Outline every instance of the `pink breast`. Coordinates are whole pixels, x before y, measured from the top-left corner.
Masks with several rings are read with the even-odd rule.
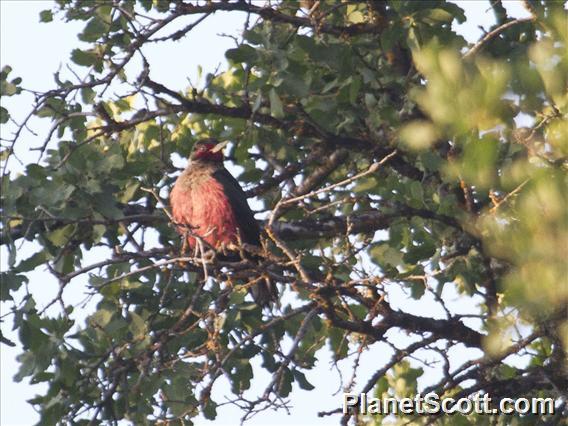
[[[210,245],[218,249],[222,244],[236,243],[238,230],[236,219],[228,199],[224,194],[222,184],[211,178],[199,184],[188,188],[176,183],[170,195],[173,219],[177,224],[190,225],[192,233],[199,236]],[[195,247],[195,238],[188,236],[187,242],[191,248]],[[178,225],[178,232],[183,235],[188,228]]]

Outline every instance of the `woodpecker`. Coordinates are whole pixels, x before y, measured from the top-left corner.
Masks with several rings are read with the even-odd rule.
[[[216,250],[225,253],[242,242],[254,246],[260,246],[260,228],[248,204],[246,196],[239,183],[227,170],[223,164],[224,157],[222,151],[228,142],[219,142],[214,139],[204,139],[195,143],[188,165],[178,178],[170,194],[170,202],[173,219],[178,226],[178,232],[186,238],[186,243],[192,250],[197,246],[196,238],[189,233],[196,235]],[[261,306],[268,306],[277,296],[275,284],[264,278],[249,289],[256,303]]]

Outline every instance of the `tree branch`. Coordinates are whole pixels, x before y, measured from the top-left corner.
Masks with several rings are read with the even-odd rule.
[[[379,33],[385,28],[385,23],[381,21],[374,23],[362,23],[347,25],[333,25],[323,21],[319,21],[312,19],[289,15],[270,7],[255,6],[252,2],[249,3],[240,1],[236,3],[226,2],[212,2],[205,5],[197,5],[182,3],[177,3],[177,11],[183,14],[191,14],[212,13],[218,11],[241,11],[258,15],[264,19],[270,21],[290,24],[297,27],[303,27],[314,28],[317,32],[331,34],[337,36],[351,36],[365,34]]]
[[[480,40],[467,52],[463,56],[463,60],[474,56],[491,40],[496,37],[509,28],[518,25],[535,21],[534,17],[529,18],[517,19],[516,20],[510,21],[496,28],[487,34]]]

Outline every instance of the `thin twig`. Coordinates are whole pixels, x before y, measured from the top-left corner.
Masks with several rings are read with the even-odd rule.
[[[495,213],[498,208],[502,205],[507,202],[508,198],[509,199],[518,193],[530,180],[531,179],[526,179],[512,191],[510,192],[502,199],[489,210],[491,214]]]
[[[532,22],[536,22],[534,17],[529,18],[525,18],[513,20],[506,23],[496,28],[487,34],[480,40],[467,52],[463,55],[463,59],[475,56],[488,42],[500,34],[507,29],[517,25]]]
[[[271,381],[265,390],[263,398],[268,400],[269,394],[278,389],[274,389],[275,386],[280,383],[281,378],[284,371],[288,366],[292,360],[295,354],[298,349],[300,343],[306,333],[312,319],[318,312],[319,308],[315,307],[306,315],[297,333],[291,348],[277,371],[275,372]]]
[[[380,161],[372,164],[366,171],[362,172],[344,180],[317,190],[308,193],[300,196],[284,200],[280,204],[280,206],[283,206],[294,203],[303,199],[312,197],[319,194],[327,192],[337,187],[346,185],[367,175],[371,174],[375,172],[385,163],[397,153],[397,150],[395,150],[387,155]]]

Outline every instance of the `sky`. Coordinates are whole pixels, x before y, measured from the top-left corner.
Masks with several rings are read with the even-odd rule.
[[[22,77],[24,87],[36,90],[46,90],[53,87],[53,75],[59,68],[65,73],[65,64],[69,62],[70,51],[77,46],[76,34],[82,30],[82,24],[77,22],[65,23],[57,20],[49,24],[39,23],[39,12],[50,7],[51,1],[0,0],[0,69],[8,63],[13,69],[13,75]],[[152,77],[158,81],[167,81],[169,87],[187,87],[189,79],[196,83],[198,64],[203,68],[203,75],[225,65],[224,52],[234,46],[234,40],[220,33],[239,35],[245,15],[218,13],[204,21],[182,41],[154,47],[144,51],[152,65]],[[317,418],[316,411],[331,410],[341,405],[341,393],[331,394],[340,388],[337,373],[332,372],[330,355],[326,352],[319,360],[315,369],[307,374],[307,378],[317,389],[311,392],[294,389],[291,400],[292,408],[289,415],[284,412],[267,411],[254,417],[247,425],[261,425],[308,424],[312,425],[337,424],[338,417]],[[27,425],[37,422],[38,416],[26,401],[42,390],[40,386],[32,386],[25,382],[15,383],[12,378],[19,368],[15,358],[21,351],[21,347],[10,348],[0,343],[0,425]],[[482,33],[480,26],[487,28],[495,22],[488,1],[457,2],[466,12],[468,21],[457,29],[468,41],[475,41]],[[40,146],[50,124],[43,121],[32,121],[31,126],[38,136],[27,133],[20,142],[18,154],[24,163],[36,161],[38,155],[29,149]],[[389,347],[379,345],[362,356],[357,389],[361,387],[378,366],[389,356]],[[30,288],[38,301],[50,301],[57,290],[57,285],[47,271],[34,271],[30,276]],[[2,103],[18,121],[30,111],[33,99],[29,96],[2,99]],[[218,410],[219,416],[215,424],[235,424],[241,413],[233,407],[227,406]],[[504,3],[510,14],[517,17],[527,16],[519,1],[509,1]],[[255,372],[256,389],[262,391],[270,379],[267,373]],[[2,331],[9,339],[18,342],[17,334],[9,329],[11,325],[9,321],[2,324]],[[21,249],[22,259],[35,251],[33,244],[26,244]],[[70,298],[78,302],[84,298],[80,284]],[[0,268],[6,268],[6,253],[3,246],[0,250]],[[2,137],[8,137],[11,127],[3,126],[0,130]],[[413,310],[412,304],[400,293],[400,300],[406,300],[405,310]],[[10,165],[11,170],[21,170],[21,165],[14,161]],[[340,367],[348,374],[352,360]],[[6,303],[0,307],[0,315],[5,315]],[[200,418],[198,424],[213,424]],[[458,305],[454,309],[463,311],[466,307]],[[464,355],[458,352],[453,355],[458,358]],[[97,252],[88,255],[96,259]],[[416,309],[425,309],[416,304]],[[225,385],[219,382],[219,389]]]

